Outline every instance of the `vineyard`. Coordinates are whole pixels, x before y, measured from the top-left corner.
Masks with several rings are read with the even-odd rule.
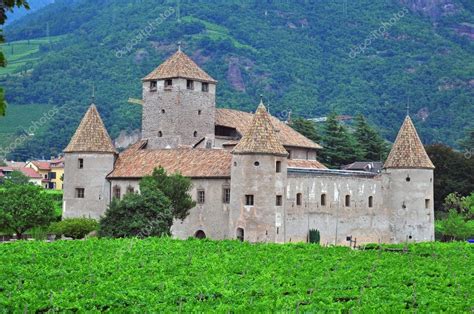
[[[471,312],[474,307],[473,245],[461,243],[432,243],[411,245],[405,250],[373,248],[369,250],[353,250],[342,247],[325,248],[310,244],[250,244],[233,241],[179,240],[150,238],[145,240],[130,239],[41,242],[19,242],[0,245],[0,308],[2,313],[62,311],[165,312],[183,311],[188,312],[217,311],[222,312],[267,311],[323,311],[389,312],[412,311],[431,312]]]

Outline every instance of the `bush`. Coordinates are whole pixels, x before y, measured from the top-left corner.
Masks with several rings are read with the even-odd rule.
[[[98,222],[96,220],[88,218],[69,218],[63,220],[59,222],[53,223],[50,227],[50,232],[55,234],[58,237],[63,236],[70,237],[74,239],[81,239],[85,237],[89,233],[93,231],[97,231],[99,226]]]

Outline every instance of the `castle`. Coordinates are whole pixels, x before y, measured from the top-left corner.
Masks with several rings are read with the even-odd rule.
[[[409,116],[405,119],[381,173],[328,169],[317,160],[318,151],[323,148],[305,137],[268,113],[262,101],[254,114],[228,109],[217,109],[215,104],[216,82],[183,52],[179,50],[143,79],[142,139],[121,153],[117,153],[94,104],[89,108],[65,151],[64,202],[64,217],[90,217],[98,219],[105,211],[112,198],[121,198],[126,193],[139,192],[139,179],[151,174],[154,168],[161,166],[171,173],[178,172],[192,179],[193,186],[191,194],[197,203],[186,219],[174,221],[172,235],[183,240],[189,237],[220,239],[238,239],[253,242],[275,242],[279,243],[308,241],[310,229],[319,230],[322,244],[347,244],[350,239],[360,243],[379,242],[434,241],[433,180],[433,165],[426,153]]]

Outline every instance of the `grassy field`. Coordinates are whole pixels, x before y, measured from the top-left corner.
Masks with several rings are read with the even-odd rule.
[[[59,36],[54,36],[34,39],[9,42],[0,45],[0,49],[4,52],[7,60],[7,67],[3,68],[0,68],[0,76],[17,73],[31,69],[33,65],[40,57],[39,53],[41,45],[46,45],[55,43],[62,39],[64,35]]]
[[[28,130],[35,121],[39,122],[40,118],[47,112],[52,109],[52,105],[8,105],[7,110],[7,115],[4,117],[0,117],[0,148],[7,147],[11,142],[15,140],[16,135],[21,135],[23,130]],[[34,134],[38,134],[43,131],[47,124],[43,124]]]
[[[466,243],[435,243],[412,245],[407,253],[378,250],[357,251],[342,247],[325,248],[309,244],[250,244],[233,241],[179,240],[150,238],[143,240],[134,239],[43,242],[29,242],[0,244],[0,308],[7,312],[97,312],[101,311],[122,312],[223,312],[316,311],[395,312],[433,312],[470,313],[474,306],[474,274],[472,267],[474,247]]]

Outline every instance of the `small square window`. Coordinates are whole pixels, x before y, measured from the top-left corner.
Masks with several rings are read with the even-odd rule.
[[[223,203],[228,204],[230,203],[230,189],[229,187],[225,187],[224,189],[223,187]]]
[[[281,171],[281,161],[276,161],[276,173],[280,173]]]
[[[157,89],[157,81],[150,81],[150,91],[156,91]]]
[[[282,206],[282,195],[276,195],[276,206]]]
[[[296,198],[296,205],[300,206],[301,204],[302,206],[302,193],[297,193]]]
[[[425,199],[425,208],[428,209],[430,208],[430,199]]]
[[[121,198],[121,189],[120,187],[116,185],[115,187],[114,185],[113,192],[113,197],[119,199]]]
[[[209,84],[204,82],[202,84],[202,92],[208,92],[209,90]]]
[[[76,188],[76,198],[84,198],[85,193],[85,189],[83,188]]]
[[[79,158],[78,161],[78,167],[79,169],[83,169],[84,165],[84,161],[83,158]]]
[[[351,199],[350,195],[346,195],[345,198],[345,205],[346,207],[350,207],[351,205]]]
[[[253,206],[254,204],[254,195],[245,195],[245,205],[248,206]]]
[[[166,89],[171,89],[172,85],[172,80],[170,79],[166,79],[164,83],[165,90]]]
[[[197,200],[198,204],[204,204],[205,202],[205,191],[203,190],[198,190],[197,193]]]
[[[326,194],[321,194],[321,206],[326,206]]]
[[[190,80],[187,80],[187,89],[190,90],[194,90],[194,81]]]

